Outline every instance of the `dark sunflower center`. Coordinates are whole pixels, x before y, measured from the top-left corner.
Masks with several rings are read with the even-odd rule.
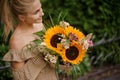
[[[61,43],[60,42],[62,38],[60,35],[61,34],[57,34],[53,35],[53,37],[51,39],[50,43],[52,46],[53,47],[57,48],[57,43]]]
[[[79,51],[75,46],[71,46],[70,48],[66,50],[66,57],[70,60],[74,60],[78,57],[79,53]]]

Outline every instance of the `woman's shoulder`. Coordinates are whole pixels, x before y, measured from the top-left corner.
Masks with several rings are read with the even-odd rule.
[[[15,49],[20,50],[21,49],[35,39],[36,39],[36,36],[31,33],[26,33],[28,32],[24,33],[19,33],[19,31],[15,31],[11,37],[9,42],[9,46],[11,49]],[[36,23],[38,24],[34,24],[34,29],[33,33],[36,32],[43,30],[44,30],[44,25],[41,23]]]
[[[10,39],[9,44],[10,49],[13,49],[18,50],[22,49],[22,48],[24,44],[23,41],[25,41],[21,39],[23,38],[18,35],[17,37],[17,35],[13,35]]]
[[[17,34],[13,34],[10,39],[9,44],[10,49],[20,50],[25,46],[31,42],[33,39],[34,41],[34,38],[29,36],[30,35],[19,34],[21,35]]]

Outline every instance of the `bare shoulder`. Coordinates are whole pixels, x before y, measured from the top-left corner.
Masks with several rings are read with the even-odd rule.
[[[10,38],[9,45],[10,49],[14,49],[18,50],[22,48],[23,46],[22,45],[22,41],[19,37],[15,36],[13,36]]]
[[[11,49],[21,50],[25,45],[29,43],[29,38],[24,35],[23,36],[21,35],[15,35],[11,37],[9,43],[10,50]]]

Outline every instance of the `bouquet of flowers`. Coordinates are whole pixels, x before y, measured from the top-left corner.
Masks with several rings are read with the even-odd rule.
[[[70,24],[64,21],[61,21],[59,25],[56,25],[50,28],[43,32],[43,31],[36,33],[41,37],[42,37],[39,42],[41,46],[42,45],[46,47],[46,49],[50,52],[48,53],[44,53],[43,56],[44,54],[44,59],[48,62],[52,64],[62,65],[68,68],[67,66],[71,67],[80,63],[83,59],[84,58],[89,47],[93,45],[91,40],[92,34],[93,33],[91,33],[86,36],[80,31],[72,26],[70,26]]]

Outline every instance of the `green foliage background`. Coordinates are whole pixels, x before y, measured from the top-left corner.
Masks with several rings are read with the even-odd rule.
[[[53,20],[53,21],[58,22],[57,18],[59,18],[58,14],[59,15],[62,15],[61,20],[64,20],[68,22],[73,26],[79,28],[84,34],[93,33],[93,41],[95,44],[99,42],[103,42],[98,46],[97,45],[89,50],[91,51],[87,52],[89,53],[92,60],[92,64],[95,65],[102,65],[103,63],[116,64],[120,62],[120,53],[119,55],[120,47],[119,48],[120,41],[119,43],[120,37],[120,1],[118,0],[58,0],[60,1],[54,0],[50,1],[46,0],[41,0],[43,9],[45,14],[44,19],[45,20],[44,23],[49,23],[50,19],[49,16],[50,14]],[[102,40],[108,40],[107,42],[105,41],[105,42]],[[109,41],[110,40],[112,41]]]
[[[89,57],[92,66],[103,66],[107,64],[119,64],[120,62],[120,22],[120,0],[41,0],[44,13],[45,14],[43,18],[45,24],[50,24],[50,15],[55,23],[57,24],[59,20],[58,19],[67,21],[68,22],[73,26],[79,28],[84,34],[93,33],[93,41],[95,44],[95,46],[91,47],[88,52]],[[2,59],[3,55],[7,52],[8,48],[8,44],[5,44],[3,40],[2,34],[3,30],[3,26],[1,23],[0,28],[0,66],[3,66],[8,65],[2,61]],[[11,76],[8,69],[4,69],[6,70],[0,70],[0,80],[11,79]],[[48,26],[50,25],[46,25],[44,26]],[[102,44],[99,44],[100,43]],[[98,44],[100,45],[97,45]]]

